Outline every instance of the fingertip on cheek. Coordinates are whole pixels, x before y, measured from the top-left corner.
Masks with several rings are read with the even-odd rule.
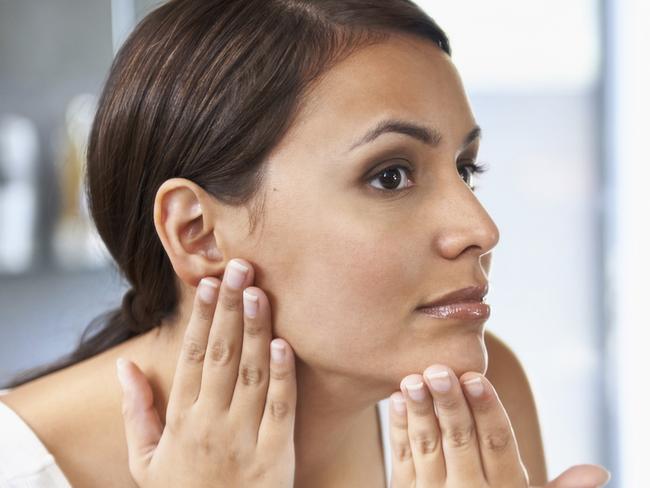
[[[198,286],[198,294],[200,299],[205,303],[211,303],[216,301],[218,295],[219,285],[220,284],[216,279],[211,277],[208,277],[201,280]]]

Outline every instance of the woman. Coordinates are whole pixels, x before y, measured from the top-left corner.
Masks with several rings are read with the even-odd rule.
[[[507,442],[511,461],[520,454],[533,486],[547,482],[533,397],[516,359],[498,339],[485,334],[486,306],[473,305],[477,315],[440,317],[419,309],[449,292],[470,286],[485,293],[492,250],[498,242],[499,231],[472,191],[480,134],[452,61],[447,37],[430,18],[408,0],[325,0],[205,1],[175,0],[158,7],[141,21],[115,58],[101,98],[88,146],[88,197],[98,231],[132,287],[119,310],[111,312],[102,328],[65,360],[12,390],[2,400],[23,418],[54,458],[72,486],[133,486],[121,414],[121,393],[113,371],[116,357],[130,358],[143,371],[126,370],[137,383],[141,407],[153,398],[156,418],[165,420],[179,355],[193,311],[209,323],[210,314],[195,312],[196,288],[203,277],[221,278],[233,257],[250,269],[242,286],[252,288],[269,326],[264,352],[272,335],[282,338],[295,364],[297,396],[295,415],[295,455],[295,487],[384,486],[382,446],[375,405],[393,393],[397,400],[406,395],[407,415],[393,415],[395,486],[425,486],[446,469],[441,449],[430,449],[437,428],[429,388],[419,390],[426,401],[419,404],[408,396],[407,382],[422,382],[422,371],[434,364],[446,366],[453,388],[436,406],[440,416],[465,427],[448,431],[442,447],[473,449],[457,473],[477,473],[481,460],[471,414],[461,392],[458,378],[482,377],[490,354],[491,379],[510,413],[519,449]],[[582,465],[548,486],[570,486],[571,476],[583,477],[584,487],[604,482],[602,468]],[[146,480],[131,466],[141,486],[192,470],[176,463],[157,463]],[[245,365],[245,336],[238,384],[266,384],[269,371]],[[528,485],[522,468],[510,461],[512,487]],[[493,395],[488,424],[508,420]],[[239,352],[215,343],[208,357],[238,357]],[[406,438],[417,421],[430,429],[425,437]],[[167,445],[172,460],[184,460],[182,446]],[[237,314],[241,304],[233,297],[223,308]],[[485,486],[466,479],[456,478],[453,486]],[[291,462],[290,451],[276,452],[279,462]],[[141,433],[152,426],[141,416]],[[218,486],[219,480],[207,480],[205,486]],[[440,478],[434,486],[452,486]]]

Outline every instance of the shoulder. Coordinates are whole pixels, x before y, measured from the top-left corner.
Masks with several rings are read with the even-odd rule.
[[[22,487],[43,486],[63,488],[71,488],[51,453],[47,449],[23,419],[3,401],[7,397],[6,390],[2,390],[0,402],[0,431],[3,435],[0,439],[0,487]]]
[[[546,483],[548,478],[541,434],[541,430],[533,393],[529,382],[521,362],[509,346],[490,331],[485,331],[485,342],[488,353],[488,367],[485,375],[495,388],[500,399],[510,419],[515,434],[522,459],[528,471],[531,485],[542,485]]]

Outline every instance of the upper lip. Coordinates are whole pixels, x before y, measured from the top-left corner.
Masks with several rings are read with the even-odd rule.
[[[489,286],[487,282],[480,285],[474,285],[453,291],[438,298],[417,308],[426,308],[465,302],[481,302],[488,291]]]

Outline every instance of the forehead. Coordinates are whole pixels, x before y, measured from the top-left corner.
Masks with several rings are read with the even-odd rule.
[[[467,131],[476,125],[458,73],[449,57],[431,41],[409,36],[394,36],[387,41],[360,49],[328,71],[311,90],[284,142],[288,145],[309,142],[311,156],[320,149],[332,157],[333,153],[343,154],[356,139],[376,122],[390,116],[414,121],[438,129],[451,144],[459,144]]]

